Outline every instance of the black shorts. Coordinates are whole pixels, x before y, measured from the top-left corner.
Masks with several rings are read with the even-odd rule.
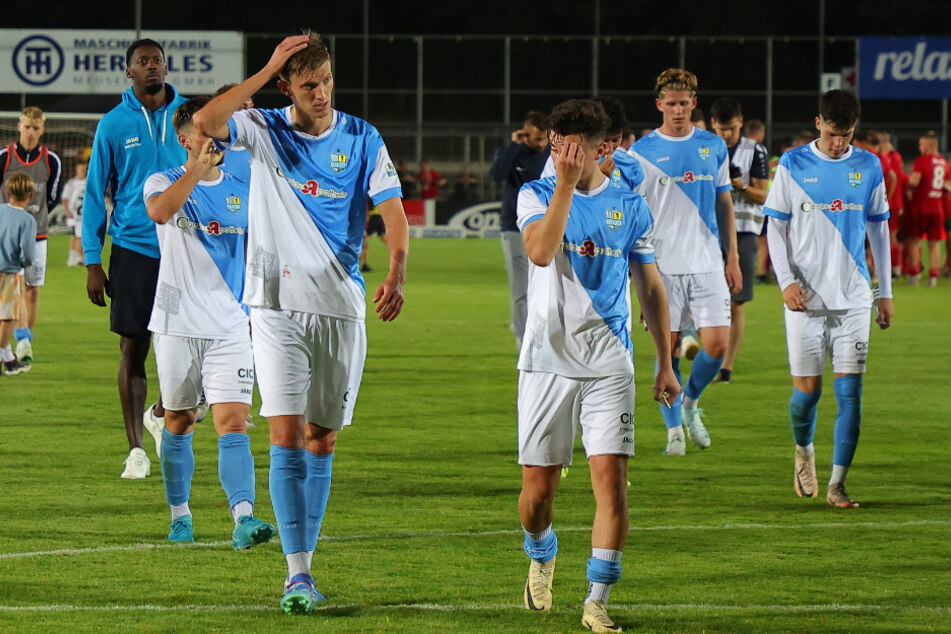
[[[758,244],[756,234],[742,232],[737,234],[739,262],[742,275],[743,288],[739,293],[731,297],[732,302],[743,303],[753,300],[753,289],[755,282],[755,275],[756,269]]]
[[[148,326],[154,301],[159,269],[159,260],[113,244],[112,246],[108,273],[107,292],[111,299],[110,327],[111,331],[124,337],[133,338],[148,334]]]
[[[385,224],[381,215],[377,214],[369,215],[366,227],[366,235],[377,235],[382,237],[386,231]]]

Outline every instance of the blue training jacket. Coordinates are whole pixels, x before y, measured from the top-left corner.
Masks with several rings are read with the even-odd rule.
[[[154,222],[148,217],[143,198],[143,185],[151,174],[182,165],[187,161],[186,151],[178,142],[172,123],[174,112],[185,100],[171,85],[165,84],[170,100],[153,113],[137,99],[131,87],[123,93],[121,102],[104,116],[97,127],[88,170],[82,217],[82,241],[86,264],[101,263],[107,218],[104,195],[108,187],[115,205],[108,224],[108,232],[114,244],[154,258],[160,258]]]

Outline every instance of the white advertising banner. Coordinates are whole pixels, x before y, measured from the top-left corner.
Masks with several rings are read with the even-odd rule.
[[[0,29],[0,93],[116,94],[132,84],[125,74],[127,48],[136,39],[134,30],[4,29]],[[144,31],[141,36],[158,41],[164,46],[169,74],[166,80],[184,94],[211,94],[221,85],[244,80],[244,39],[242,33],[226,31]]]

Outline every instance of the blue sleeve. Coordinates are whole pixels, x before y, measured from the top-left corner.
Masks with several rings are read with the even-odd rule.
[[[105,204],[105,192],[113,172],[113,159],[108,130],[106,128],[106,119],[99,124],[95,135],[87,174],[86,187],[83,200],[82,229],[82,242],[86,265],[102,263],[102,255],[107,223],[107,212]]]
[[[29,221],[27,225],[27,231],[21,233],[21,259],[24,268],[32,265],[35,259],[37,225],[35,219],[29,215]]]

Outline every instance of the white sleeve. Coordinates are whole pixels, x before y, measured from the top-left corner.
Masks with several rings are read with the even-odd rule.
[[[889,210],[885,186],[884,181],[881,181],[872,193],[866,213],[866,218],[870,221],[884,221],[887,217]]]
[[[771,216],[767,224],[767,240],[769,255],[778,284],[781,290],[796,282],[790,267],[788,255],[788,221]]]
[[[385,145],[381,145],[377,152],[376,160],[370,174],[367,194],[375,205],[390,198],[401,196],[401,186],[396,169],[392,162]]]
[[[530,187],[523,187],[518,194],[517,203],[517,226],[522,232],[527,224],[544,216],[547,211],[547,205],[541,201],[537,194]]]
[[[147,203],[150,198],[160,194],[167,190],[170,186],[171,182],[165,174],[160,172],[150,175],[143,186],[143,200]]]
[[[887,222],[869,222],[866,226],[866,232],[869,242],[875,268],[878,273],[880,298],[893,298],[892,288],[889,231]]]
[[[792,206],[789,197],[787,182],[789,175],[789,171],[784,164],[780,163],[777,168],[774,179],[769,189],[764,205],[764,211],[765,215],[770,217],[770,223],[774,218],[780,220],[787,221],[791,218]]]
[[[549,155],[544,166],[539,178],[545,178],[549,177],[556,176],[556,169],[554,165],[553,157]]]

